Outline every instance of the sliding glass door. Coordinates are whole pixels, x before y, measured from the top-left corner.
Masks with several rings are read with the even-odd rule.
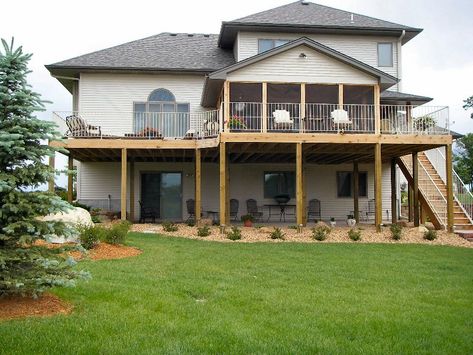
[[[176,221],[182,219],[182,173],[178,172],[151,172],[149,173],[142,173],[141,178],[141,200],[142,208],[154,211],[155,217],[162,220],[169,220]]]

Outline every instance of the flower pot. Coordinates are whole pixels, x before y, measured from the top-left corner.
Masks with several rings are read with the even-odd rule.
[[[250,220],[245,220],[244,222],[244,226],[247,227],[252,227],[252,221]]]
[[[330,221],[330,224],[332,228],[336,226],[336,221]]]
[[[353,228],[356,224],[356,220],[354,219],[347,219],[347,221],[346,222],[349,227]]]

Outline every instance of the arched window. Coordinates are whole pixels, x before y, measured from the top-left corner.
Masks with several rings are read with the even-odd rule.
[[[148,98],[148,102],[152,101],[153,102],[166,102],[164,101],[171,102],[176,102],[175,97],[172,93],[172,92],[166,89],[162,88],[155,90],[151,92]]]
[[[133,108],[134,114],[133,130],[135,134],[141,135],[142,133],[153,132],[153,136],[176,137],[184,136],[190,126],[190,104],[185,102],[176,102],[176,98],[170,90],[163,88],[159,88],[152,91],[149,95],[147,101],[143,102],[134,102]]]

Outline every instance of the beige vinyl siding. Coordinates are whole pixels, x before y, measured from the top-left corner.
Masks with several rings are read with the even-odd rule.
[[[343,220],[353,209],[353,198],[337,198],[336,171],[351,171],[352,164],[338,165],[319,165],[307,164],[305,170],[305,178],[307,201],[313,198],[321,200],[322,216],[325,220],[333,217]],[[106,202],[109,194],[118,209],[120,194],[120,163],[80,163],[79,174],[78,199],[92,204],[96,201],[102,200],[102,205],[106,206]],[[239,216],[246,213],[246,200],[252,198],[256,199],[259,205],[274,203],[272,199],[264,199],[264,183],[263,175],[265,171],[294,171],[294,164],[235,164],[230,166],[230,198],[237,198],[240,203]],[[140,176],[141,172],[162,171],[182,172],[183,190],[182,198],[183,214],[182,218],[187,219],[185,204],[186,199],[194,198],[194,165],[190,163],[135,163],[135,204],[136,218],[139,218],[139,201],[141,197],[141,185]],[[208,210],[218,211],[219,205],[219,164],[204,163],[202,167],[202,209],[204,213]],[[382,189],[383,219],[387,219],[386,210],[391,217],[390,193],[390,174],[389,165],[383,165],[383,176]],[[368,171],[368,198],[360,198],[360,211],[367,212],[368,200],[374,198],[374,170],[372,164],[360,164],[360,171]],[[289,202],[295,204],[295,199]],[[267,218],[267,210],[264,217]]]
[[[301,45],[268,58],[238,70],[228,75],[229,81],[254,81],[283,82],[332,83],[369,84],[377,84],[376,78],[339,61],[329,57],[306,46]],[[300,58],[300,53],[304,53],[307,58]]]
[[[399,73],[398,70],[398,37],[368,36],[341,35],[319,34],[276,33],[256,32],[239,32],[238,37],[238,61],[242,60],[255,55],[258,53],[258,39],[281,39],[294,40],[304,36],[343,53],[394,76],[400,79],[401,69],[401,63],[399,63]],[[393,42],[393,67],[378,67],[377,56],[377,44],[380,42]],[[391,89],[397,89],[394,85]]]
[[[99,125],[109,134],[121,135],[132,132],[133,118],[133,102],[142,102],[147,101],[148,96],[154,89],[163,88],[170,90],[175,96],[177,102],[190,103],[190,112],[201,112],[205,110],[200,105],[201,96],[204,83],[204,76],[190,75],[164,75],[142,74],[106,74],[82,73],[80,77],[79,92],[79,110],[90,124]],[[192,129],[195,122],[191,122]]]

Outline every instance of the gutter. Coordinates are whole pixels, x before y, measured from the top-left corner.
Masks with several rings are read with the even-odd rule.
[[[397,77],[400,79],[397,85],[398,85],[398,92],[402,92],[402,88],[401,84],[402,78],[402,65],[400,65],[402,58],[402,41],[405,36],[406,32],[407,31],[403,30],[399,38],[397,45]]]

